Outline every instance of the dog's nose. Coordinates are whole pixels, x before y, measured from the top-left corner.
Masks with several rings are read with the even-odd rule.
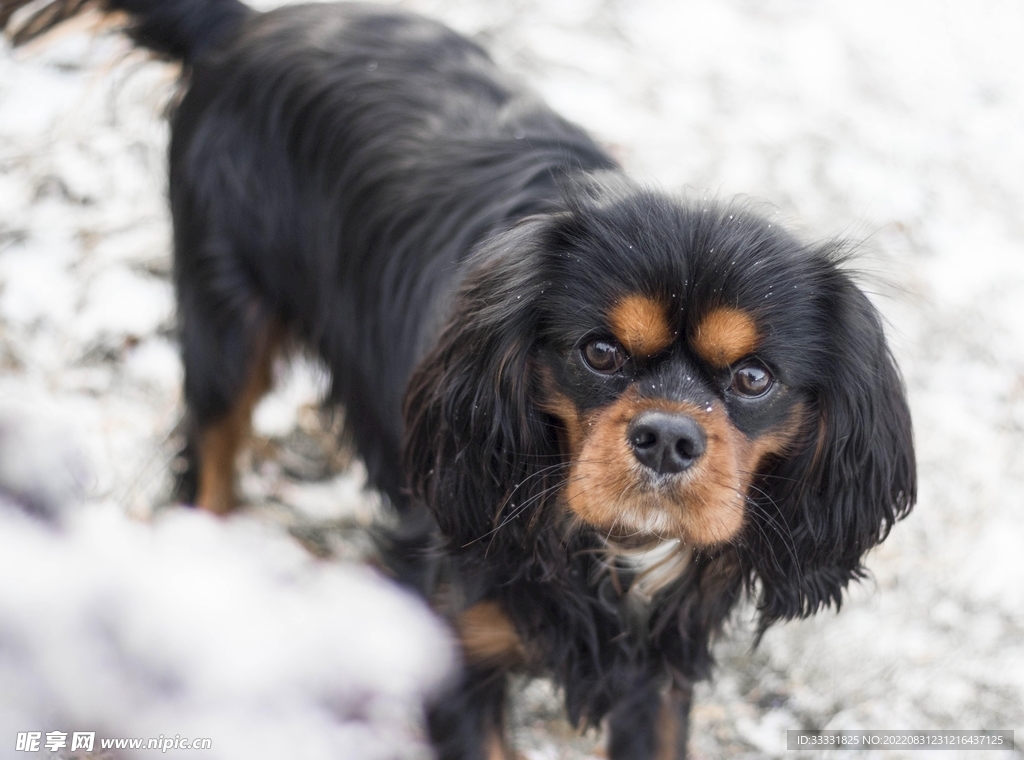
[[[706,436],[700,425],[689,416],[655,411],[648,411],[640,414],[631,421],[627,429],[627,439],[638,461],[659,474],[676,474],[684,471],[693,465],[706,449]]]

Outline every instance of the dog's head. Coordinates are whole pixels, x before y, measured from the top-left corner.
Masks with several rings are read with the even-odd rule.
[[[762,215],[709,203],[685,203],[614,180],[570,188],[565,212],[526,220],[491,243],[472,264],[445,330],[412,379],[408,398],[406,455],[414,493],[429,504],[453,546],[530,558],[566,545],[566,533],[584,531],[618,540],[678,539],[709,556],[734,551],[737,571],[760,583],[763,619],[804,615],[838,600],[845,584],[862,572],[861,558],[911,506],[915,497],[915,468],[909,408],[876,311],[842,268],[837,246],[807,246]]]

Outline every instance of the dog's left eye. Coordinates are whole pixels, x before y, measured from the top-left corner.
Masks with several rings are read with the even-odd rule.
[[[604,374],[613,374],[624,366],[627,357],[623,349],[612,341],[597,339],[589,342],[583,346],[582,353],[584,360],[589,367],[595,371]]]
[[[734,372],[732,378],[732,389],[741,395],[752,398],[761,396],[768,392],[774,384],[774,378],[769,370],[762,363],[755,361],[748,361],[737,368]]]

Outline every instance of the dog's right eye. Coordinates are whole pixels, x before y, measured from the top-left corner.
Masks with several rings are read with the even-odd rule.
[[[586,364],[593,370],[602,374],[613,374],[619,371],[626,362],[627,356],[624,350],[614,342],[602,339],[597,339],[589,342],[582,347],[582,355]]]
[[[755,360],[748,360],[735,370],[732,380],[732,389],[741,395],[748,398],[756,398],[764,395],[773,387],[775,380],[770,371],[762,364]]]

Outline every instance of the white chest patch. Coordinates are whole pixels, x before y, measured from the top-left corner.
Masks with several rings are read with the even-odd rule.
[[[610,541],[607,545],[609,564],[628,570],[634,577],[627,590],[628,595],[646,604],[662,589],[681,575],[689,563],[692,553],[691,548],[677,539],[659,540],[640,546],[624,546]]]

